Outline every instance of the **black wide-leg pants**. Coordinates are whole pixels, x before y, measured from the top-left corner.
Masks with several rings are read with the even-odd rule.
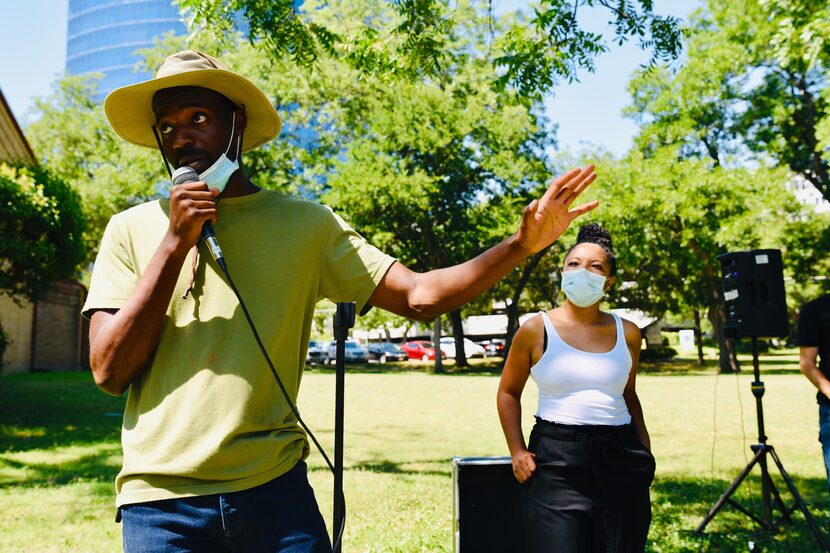
[[[522,512],[529,550],[533,553],[639,553],[644,551],[651,518],[649,489],[654,477],[655,459],[639,440],[632,424],[621,426],[575,426],[548,422],[538,418],[530,437],[528,449],[535,453],[536,472],[522,487]]]

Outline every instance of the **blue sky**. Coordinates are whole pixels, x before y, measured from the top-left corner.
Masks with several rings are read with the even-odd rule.
[[[588,145],[601,146],[619,155],[627,150],[636,131],[635,122],[622,118],[621,111],[629,101],[626,85],[633,71],[648,59],[648,55],[631,42],[620,47],[615,45],[597,59],[595,73],[581,72],[578,83],[562,83],[544,103],[551,119],[559,125],[557,136],[561,149],[579,150]],[[25,126],[28,111],[33,105],[33,97],[48,95],[53,81],[64,69],[66,53],[66,33],[68,0],[25,0],[2,2],[0,22],[0,87],[21,125]],[[700,0],[654,0],[655,12],[684,18],[700,4]],[[609,12],[603,8],[583,9],[585,26],[594,31],[606,31]],[[525,6],[526,0],[501,0],[494,3],[499,11]]]

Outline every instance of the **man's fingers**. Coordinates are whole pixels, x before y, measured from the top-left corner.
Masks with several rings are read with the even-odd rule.
[[[565,205],[568,206],[593,182],[597,179],[597,173],[592,173],[575,186],[571,193],[570,197],[566,200]]]
[[[567,205],[591,182],[596,178],[596,174],[594,173],[595,167],[592,163],[579,170],[581,171],[562,187],[555,197]]]
[[[580,174],[580,168],[575,168],[554,180],[540,199],[541,202],[551,201],[559,192],[563,186],[564,186]]]
[[[570,214],[572,220],[592,210],[598,206],[599,202],[597,199],[592,201],[576,207],[569,211],[569,216]]]
[[[215,209],[217,204],[213,201],[207,200],[208,201],[192,200],[189,205],[199,210]]]
[[[549,187],[540,200],[542,202],[557,200],[561,201],[566,204],[578,195],[591,182],[595,179],[595,167],[592,163],[580,169],[578,168],[572,170],[560,177]]]

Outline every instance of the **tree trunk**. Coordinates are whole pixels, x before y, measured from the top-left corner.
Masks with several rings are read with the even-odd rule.
[[[456,367],[461,368],[469,367],[464,346],[464,335],[461,312],[459,308],[451,312],[450,316],[453,334],[455,342],[455,359]]]
[[[547,252],[551,246],[549,246],[534,254],[524,266],[519,280],[507,306],[507,312],[508,318],[507,322],[505,346],[503,354],[505,361],[512,343],[513,337],[518,329],[518,320],[519,314],[518,310],[519,300],[524,289],[531,275],[539,263],[541,259]]]
[[[503,360],[506,360],[512,343],[512,340],[518,328],[518,305],[512,302],[507,305],[507,321],[505,345],[503,355]]]
[[[721,373],[733,373],[739,371],[739,367],[737,363],[734,340],[730,338],[725,338],[723,331],[723,322],[725,319],[725,311],[719,288],[715,286],[712,293],[713,301],[708,310],[708,318],[713,327],[714,332],[719,348],[719,369]]]
[[[434,320],[433,327],[433,343],[435,347],[434,370],[435,373],[440,373],[444,372],[443,367],[441,350],[440,349],[440,342],[442,331],[441,317],[439,316]]]
[[[699,309],[695,308],[694,313],[695,328],[694,328],[696,344],[698,353],[698,360],[700,366],[705,366],[705,362],[702,343],[701,318]]]

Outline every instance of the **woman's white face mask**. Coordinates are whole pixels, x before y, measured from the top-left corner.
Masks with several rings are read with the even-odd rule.
[[[561,287],[570,302],[579,307],[588,307],[600,301],[604,295],[604,287],[607,280],[605,276],[596,273],[583,268],[562,271],[562,280]]]

